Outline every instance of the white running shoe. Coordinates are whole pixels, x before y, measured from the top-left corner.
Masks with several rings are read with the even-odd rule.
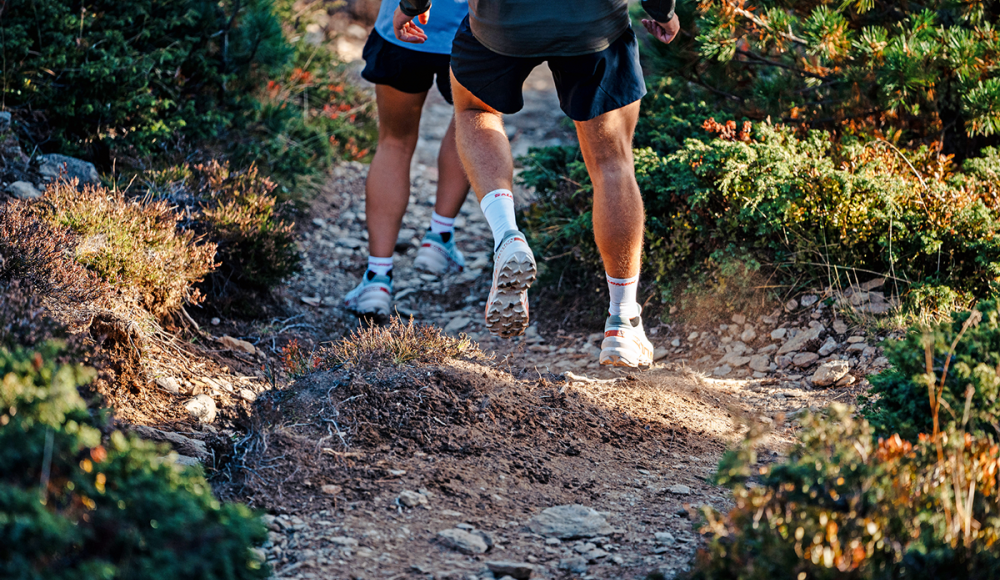
[[[522,233],[516,230],[508,230],[494,255],[494,270],[491,290],[486,305],[485,313],[486,325],[491,333],[507,338],[523,334],[528,325],[529,320],[527,291],[535,280],[537,271],[534,256]]]
[[[640,316],[630,320],[622,316],[611,315],[607,320],[605,327],[605,337],[603,341],[599,361],[601,365],[611,365],[621,367],[631,367],[648,366],[652,364],[654,353],[653,345],[646,337]]]
[[[369,279],[367,271],[358,286],[346,295],[343,306],[348,310],[358,315],[373,315],[387,318],[391,312],[393,289],[391,277],[383,275],[376,275]]]
[[[445,274],[463,272],[465,263],[464,258],[456,246],[454,234],[448,235],[448,241],[444,240],[442,234],[428,231],[423,238],[421,245],[414,260],[414,268],[427,273],[440,276]]]

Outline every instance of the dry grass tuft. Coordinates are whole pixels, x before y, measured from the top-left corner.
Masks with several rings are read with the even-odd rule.
[[[446,335],[437,327],[415,324],[411,318],[405,325],[398,317],[392,319],[389,325],[362,327],[321,352],[321,368],[330,368],[339,365],[365,370],[388,364],[397,366],[411,363],[422,364],[432,364],[463,355],[475,358],[484,358],[477,345],[466,337],[454,338]]]
[[[197,303],[202,299],[194,286],[215,268],[216,244],[201,243],[194,233],[176,227],[181,218],[167,202],[127,199],[123,194],[98,187],[88,187],[80,190],[72,183],[59,183],[49,189],[44,200],[30,205],[35,214],[53,226],[67,228],[79,237],[73,253],[76,261],[92,270],[119,290],[134,297],[145,309],[158,318],[162,318],[181,308],[186,302]]]

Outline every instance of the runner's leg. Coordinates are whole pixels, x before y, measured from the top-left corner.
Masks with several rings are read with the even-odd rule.
[[[387,258],[392,256],[410,195],[410,164],[417,144],[420,116],[427,93],[406,93],[385,85],[377,85],[376,89],[379,123],[378,147],[371,163],[366,183],[366,209],[370,256]]]
[[[456,141],[456,123],[453,117],[443,138],[438,156],[438,167],[439,173],[435,207],[436,214],[450,218],[456,217],[467,196],[470,185],[460,158]]]
[[[577,133],[585,162],[594,187],[594,200],[593,221],[595,237],[608,276],[619,279],[631,278],[639,274],[644,225],[644,212],[643,203],[635,177],[632,148],[632,140],[639,112],[639,101],[587,121],[576,122]]]
[[[455,129],[457,148],[468,178],[477,197],[481,201],[486,194],[498,190],[511,190],[513,179],[513,162],[510,144],[505,132],[501,113],[497,111],[473,95],[470,91],[460,84],[452,73],[452,88],[455,106]]]

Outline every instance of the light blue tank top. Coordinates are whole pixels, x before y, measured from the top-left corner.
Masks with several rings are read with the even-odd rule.
[[[393,15],[399,4],[399,0],[382,0],[375,28],[379,35],[389,42],[415,51],[439,54],[450,54],[452,49],[452,42],[459,26],[468,13],[468,5],[467,0],[433,0],[430,12],[429,24],[421,25],[414,19],[429,37],[424,44],[414,44],[400,41],[396,38],[393,28]]]

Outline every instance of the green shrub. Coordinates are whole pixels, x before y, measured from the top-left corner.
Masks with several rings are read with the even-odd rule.
[[[962,172],[951,167],[950,161],[927,149],[905,153],[883,142],[834,141],[826,132],[812,131],[797,135],[789,129],[765,123],[723,123],[704,118],[709,108],[664,93],[677,84],[666,80],[650,95],[636,139],[635,168],[647,211],[643,275],[666,294],[679,277],[703,275],[709,266],[735,260],[747,264],[758,263],[785,270],[787,279],[810,279],[828,284],[853,278],[858,270],[892,274],[905,282],[948,286],[963,295],[984,297],[1000,286],[1000,198],[995,177],[1000,167],[1000,151],[986,148],[983,157],[967,161]],[[563,262],[582,262],[597,273],[599,260],[590,230],[591,187],[577,149],[534,150],[522,178],[538,192],[538,201],[526,212],[526,229],[544,254],[563,256]]]
[[[116,431],[102,442],[102,422],[91,417],[76,389],[90,380],[94,372],[79,366],[54,363],[61,351],[50,341],[33,350],[0,348],[0,514],[0,577],[16,579],[51,578],[110,579],[234,579],[267,578],[269,571],[250,549],[266,538],[266,528],[244,505],[221,504],[212,497],[210,488],[198,469],[180,467],[164,456],[166,449]]]
[[[699,89],[700,96],[730,115],[761,121],[769,118],[803,128],[821,128],[845,134],[883,135],[894,143],[936,143],[945,153],[972,158],[987,143],[997,144],[1000,133],[1000,75],[995,63],[1000,55],[995,26],[1000,7],[998,1],[970,2],[935,0],[918,3],[871,0],[851,2],[791,2],[784,0],[709,0],[677,4],[685,33],[669,46],[650,41],[644,48],[644,63],[657,76],[671,76]]]
[[[196,303],[202,299],[194,286],[214,269],[215,243],[203,243],[191,232],[178,227],[181,216],[164,201],[127,199],[121,191],[110,191],[100,187],[79,188],[67,183],[58,183],[48,189],[45,198],[31,206],[37,214],[54,226],[67,228],[78,236],[79,241],[75,249],[75,259],[98,274],[103,279],[130,296],[155,316],[162,317],[174,312],[188,302]]]
[[[943,440],[941,456],[929,436],[912,445],[896,436],[874,443],[868,423],[853,417],[851,409],[834,405],[827,416],[805,416],[800,442],[783,462],[762,466],[756,463],[754,434],[721,461],[717,481],[733,490],[736,507],[727,514],[706,513],[708,522],[703,531],[711,536],[708,550],[700,551],[691,578],[705,580],[769,580],[774,578],[847,580],[932,579],[937,578],[996,579],[1000,568],[1000,553],[996,549],[1000,536],[1000,450],[990,439],[976,438],[957,432]]]
[[[877,435],[886,436],[895,432],[908,441],[915,441],[920,433],[930,433],[933,427],[933,415],[930,408],[929,382],[940,390],[942,426],[953,428],[964,421],[967,397],[971,394],[967,429],[978,436],[1000,433],[1000,314],[997,300],[981,302],[973,312],[956,312],[950,319],[928,328],[912,328],[903,340],[890,342],[884,349],[892,367],[870,378],[872,386],[865,400],[864,412]]]
[[[203,0],[138,0],[127,2],[96,0],[82,4],[65,0],[40,0],[6,3],[3,16],[4,106],[44,119],[44,124],[32,122],[33,142],[66,154],[99,147],[121,149],[140,155],[169,150],[182,138],[192,142],[215,137],[234,123],[251,104],[245,95],[283,67],[292,54],[268,0],[210,2]]]

